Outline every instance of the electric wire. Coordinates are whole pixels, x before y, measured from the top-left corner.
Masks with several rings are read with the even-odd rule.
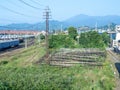
[[[10,0],[6,0],[7,2],[18,7],[22,7],[14,2],[15,1]]]
[[[26,5],[35,9],[40,10],[41,8],[36,7],[22,0],[19,0],[20,2]]]
[[[20,15],[27,17],[32,17],[34,16],[27,15],[13,10],[8,8],[1,5],[0,6],[0,7],[10,12]]]
[[[15,2],[8,0],[6,1],[12,5],[17,6],[15,7],[20,7],[20,9],[26,9],[23,7],[21,7],[21,5],[15,3]],[[36,16],[35,16],[31,16],[33,17],[40,18]],[[28,11],[31,12],[31,10]]]
[[[14,14],[21,15],[26,17],[36,17],[36,16],[25,15],[27,14],[22,13],[6,7],[0,4],[0,8],[4,9],[4,10],[7,10],[7,11],[14,13]],[[20,1],[21,3],[24,3],[26,5],[33,8],[38,10],[39,9],[40,10],[41,8],[37,8],[37,7],[35,7],[23,1],[23,0],[17,0]],[[10,26],[0,26],[0,27],[3,27],[3,28],[12,28]],[[7,1],[10,3],[14,5],[15,4],[17,6],[14,2]],[[10,21],[10,22],[13,22],[13,20],[8,20],[7,18],[6,21]],[[27,27],[34,27],[34,25],[31,25]],[[37,4],[38,3],[33,0],[32,2],[33,2]],[[37,18],[40,18],[40,17],[37,17]],[[40,5],[40,4],[39,4]],[[43,6],[43,5],[42,5]],[[15,21],[16,22],[16,21]],[[13,28],[13,27],[12,27]]]
[[[29,0],[32,2],[36,4],[42,6],[46,6],[44,5],[39,3],[34,0]]]

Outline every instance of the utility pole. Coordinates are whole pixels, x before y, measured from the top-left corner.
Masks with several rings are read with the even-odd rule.
[[[47,6],[45,10],[44,15],[43,15],[46,22],[46,33],[45,37],[46,43],[46,52],[47,64],[49,64],[49,58],[48,60],[49,54],[49,42],[48,38],[49,32],[49,20],[51,15],[49,14],[51,13],[49,7]]]

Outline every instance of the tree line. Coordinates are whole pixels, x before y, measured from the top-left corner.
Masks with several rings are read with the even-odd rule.
[[[110,40],[110,38],[108,34],[106,33],[99,34],[97,31],[92,31],[81,33],[79,34],[81,35],[78,35],[77,30],[75,27],[69,27],[68,30],[68,34],[60,33],[59,33],[55,35],[53,34],[54,35],[49,35],[49,48],[104,48],[108,46],[109,46]]]

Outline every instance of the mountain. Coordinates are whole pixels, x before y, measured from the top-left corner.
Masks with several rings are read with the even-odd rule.
[[[120,16],[115,15],[99,16],[90,16],[82,14],[75,16],[70,18],[66,20],[61,22],[56,20],[51,20],[49,26],[50,30],[60,30],[61,28],[61,24],[63,29],[68,27],[71,26],[77,27],[84,26],[95,27],[95,26],[97,22],[98,27],[104,26],[109,24],[111,23],[120,24]],[[26,23],[14,24],[16,23],[7,25],[3,26],[0,26],[0,30],[45,30],[45,22],[38,22],[40,23],[30,24]]]
[[[38,22],[40,23],[33,24],[23,23],[15,24],[15,23],[3,26],[0,26],[0,30],[45,30],[45,26],[46,28],[45,23],[46,22]],[[49,22],[49,28],[53,30],[54,29],[60,29],[61,27],[61,25],[68,26],[63,23],[65,22],[61,22],[56,20],[53,20]],[[64,27],[63,26],[63,28],[64,28]]]
[[[110,23],[113,23],[120,24],[120,16],[114,15],[100,16],[90,16],[82,14],[75,16],[68,19],[64,21],[64,22],[69,24],[73,26],[79,27],[80,26],[87,26],[94,27],[97,22],[98,27],[99,26],[103,26],[106,25]]]

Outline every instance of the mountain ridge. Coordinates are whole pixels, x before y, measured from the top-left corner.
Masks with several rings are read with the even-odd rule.
[[[50,25],[49,26],[51,30],[60,30],[62,25],[62,28],[66,28],[70,26],[78,27],[83,26],[95,27],[95,26],[97,22],[98,27],[110,24],[111,23],[120,24],[120,16],[118,15],[114,15],[98,16],[91,16],[83,14],[79,14],[79,15],[74,16],[63,21],[53,20],[50,21]],[[8,25],[0,26],[0,30],[12,30],[10,29],[15,30],[45,30],[45,22],[39,22],[34,24],[24,23],[13,23]]]

